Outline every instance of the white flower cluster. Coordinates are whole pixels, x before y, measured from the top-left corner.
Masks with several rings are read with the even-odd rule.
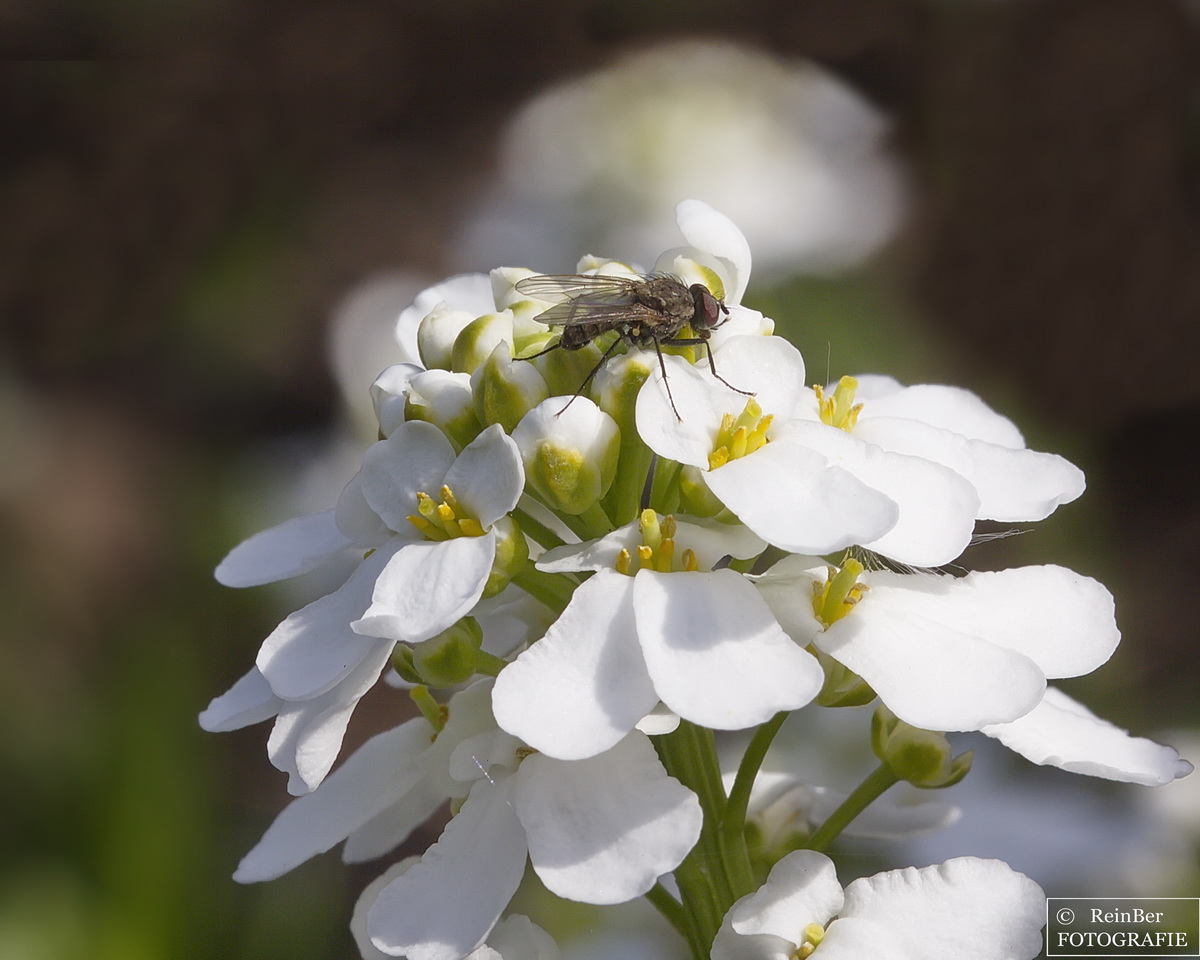
[[[264,641],[253,669],[200,715],[206,730],[229,730],[274,717],[267,753],[295,796],[234,874],[243,883],[273,878],[341,842],[348,863],[388,854],[448,800],[453,815],[438,843],[391,868],[364,893],[351,927],[364,955],[433,960],[557,957],[551,938],[522,916],[500,921],[528,863],[553,893],[581,902],[610,905],[645,895],[680,930],[694,958],[917,956],[1033,957],[1040,947],[1041,890],[1000,862],[968,859],[880,874],[841,888],[822,850],[874,797],[896,782],[945,787],[968,773],[970,757],[951,757],[944,732],[981,731],[1037,763],[1138,784],[1162,784],[1191,771],[1173,749],[1127,735],[1046,684],[1095,670],[1119,643],[1111,596],[1097,581],[1055,565],[956,575],[934,571],[958,559],[979,521],[1036,522],[1084,492],[1082,472],[1060,457],[1027,449],[1016,427],[967,391],[861,375],[810,389],[802,357],[761,314],[741,305],[751,266],[747,243],[729,220],[695,200],[677,211],[685,246],[664,254],[653,270],[724,304],[709,317],[651,298],[636,267],[585,257],[578,275],[614,280],[524,284],[528,269],[453,278],[424,292],[397,322],[398,360],[371,387],[381,434],[333,509],[261,532],[233,550],[216,570],[222,584],[252,586],[302,574],[351,552],[362,560],[339,588],[287,617]],[[866,703],[879,698],[872,740],[881,771],[812,830],[767,830],[776,840],[750,852],[756,813],[748,799],[769,740],[789,711]],[[332,772],[353,708],[390,665],[392,686],[408,689],[421,714],[368,741]],[[736,772],[722,781],[711,731],[759,728]],[[533,296],[561,283],[566,307]]]

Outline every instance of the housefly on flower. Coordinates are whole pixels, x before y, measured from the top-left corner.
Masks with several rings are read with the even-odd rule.
[[[606,333],[614,332],[618,335],[575,393],[577,397],[620,343],[642,347],[653,346],[658,357],[664,383],[675,417],[681,419],[671,394],[661,347],[704,345],[713,377],[740,394],[751,394],[728,383],[717,373],[709,342],[710,334],[728,318],[730,310],[701,283],[687,285],[679,278],[666,273],[643,276],[569,275],[540,275],[523,278],[514,285],[519,293],[549,301],[559,301],[535,318],[551,326],[563,328],[558,341],[540,352],[520,359],[530,360],[559,348],[576,351]],[[693,336],[680,336],[689,327]]]

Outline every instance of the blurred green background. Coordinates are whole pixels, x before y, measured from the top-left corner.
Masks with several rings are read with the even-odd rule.
[[[1069,689],[1102,715],[1142,735],[1196,726],[1197,636],[1191,604],[1200,563],[1200,43],[1200,12],[1183,0],[842,0],[630,3],[537,0],[522,4],[303,1],[285,4],[15,4],[0,12],[0,224],[0,611],[0,763],[5,773],[0,890],[0,959],[286,958],[300,960],[356,956],[345,927],[356,893],[381,867],[345,869],[330,855],[272,884],[238,888],[228,875],[285,800],[282,777],[265,762],[266,727],[204,736],[195,715],[249,667],[261,638],[321,582],[237,592],[216,586],[210,570],[236,542],[268,523],[328,505],[371,436],[365,387],[386,363],[391,320],[421,286],[454,271],[512,263],[565,271],[582,252],[647,259],[676,241],[670,211],[684,195],[705,198],[744,226],[758,259],[747,302],[770,314],[805,353],[811,381],[864,370],[966,386],[1018,421],[1033,447],[1064,453],[1088,472],[1089,494],[1031,532],[971,548],[971,566],[1055,561],[1100,578],[1116,593],[1125,642],[1109,665]],[[1195,821],[1170,834],[1185,863],[1142,895],[1196,896]],[[403,709],[386,691],[363,702],[348,743],[395,722]],[[1171,817],[1160,808],[1117,799],[1140,817]],[[1122,799],[1140,788],[1071,784]]]

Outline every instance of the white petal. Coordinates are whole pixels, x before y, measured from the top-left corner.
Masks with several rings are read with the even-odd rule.
[[[937,620],[941,624],[1021,653],[1037,663],[1048,678],[1068,677],[1086,674],[1108,660],[1121,638],[1115,622],[1115,606],[1111,594],[1097,581],[1060,566],[1042,565],[987,572],[973,572],[962,578],[927,576],[915,578],[885,573],[871,576],[872,589],[881,584],[904,589],[911,612]]]
[[[1172,748],[1144,738],[1136,737],[1099,718],[1081,704],[1054,688],[1048,688],[1042,702],[1032,711],[1012,723],[986,726],[982,731],[1036,764],[1055,766],[1068,771],[1113,780],[1158,786],[1188,775],[1193,767]]]
[[[341,491],[334,513],[337,527],[345,537],[360,549],[377,545],[396,535],[370,506],[365,497],[362,484],[363,475],[361,469]]]
[[[894,526],[901,514],[894,500],[868,486],[847,471],[830,464],[823,455],[784,437],[704,475],[710,490],[751,529],[772,544],[794,553],[821,554],[876,540]]]
[[[949,468],[922,458],[890,453],[876,445],[860,441],[844,431],[811,421],[795,421],[784,428],[781,439],[804,445],[822,454],[831,466],[843,468],[869,487],[884,494],[899,506],[898,520],[884,535],[857,541],[863,546],[900,562],[920,566],[937,566],[956,559],[970,542],[979,505],[978,494],[969,482]]]
[[[483,734],[496,734],[497,728],[491,706],[493,680],[488,678],[473,682],[453,695],[447,705],[448,718],[442,730],[425,755],[425,767],[434,786],[443,796],[458,799],[466,796],[474,782],[485,777],[486,771],[473,764],[468,781],[455,779],[450,772],[451,763],[461,745]]]
[[[274,767],[289,774],[288,791],[294,795],[302,795],[316,788],[328,773],[337,757],[349,719],[358,701],[375,683],[389,661],[394,643],[382,639],[346,678],[321,696],[304,701],[284,702],[268,741],[268,755]]]
[[[376,736],[366,742],[316,790],[291,802],[278,816],[255,847],[243,858],[234,876],[235,882],[248,883],[272,879],[285,873],[312,857],[329,849],[405,795],[423,775],[415,759],[429,746],[432,729],[424,718],[414,718],[399,727]]]
[[[647,892],[661,875],[676,868],[699,838],[703,815],[696,795],[665,772],[649,740],[641,734],[631,734],[606,753],[586,760],[562,761],[539,755],[529,756],[516,774],[515,808],[528,836],[530,859],[537,874],[552,892],[569,899],[600,905],[624,902]]]
[[[381,434],[386,438],[405,420],[406,393],[409,382],[424,369],[415,362],[396,363],[384,369],[372,384],[369,391]],[[413,329],[413,350],[417,346]]]
[[[974,730],[989,723],[1010,721],[1032,709],[1042,698],[1046,680],[1036,664],[1026,656],[926,617],[924,602],[914,603],[914,594],[881,575],[869,578],[870,590],[851,613],[814,638],[815,644],[865,679],[896,716],[915,726],[938,731]]]
[[[398,426],[388,438],[374,444],[365,452],[360,478],[363,495],[370,506],[393,531],[406,531],[412,528],[406,517],[417,513],[417,492],[424,492],[437,499],[446,473],[455,459],[453,447],[444,434],[435,425],[421,421],[409,421]]]
[[[249,587],[296,577],[316,569],[350,546],[350,541],[337,529],[332,510],[312,515],[295,518],[256,534],[234,548],[216,568],[215,577],[223,585],[231,587]]]
[[[749,335],[732,337],[726,340],[714,358],[719,374],[733,386],[753,392],[755,400],[766,414],[771,414],[781,420],[790,419],[802,397],[808,392],[805,386],[805,366],[801,354],[793,345],[782,337]],[[738,409],[729,412],[740,413],[747,398],[742,397],[740,404],[734,396],[729,398]],[[701,360],[695,365],[702,370],[707,364]]]
[[[829,927],[819,949],[833,960],[847,960],[869,956],[885,956],[899,960],[928,960],[932,957],[969,957],[973,960],[1032,960],[1042,948],[1041,929],[1045,921],[1045,898],[1038,884],[999,861],[961,857],[936,866],[889,871],[855,881],[846,888],[846,902],[839,918]]]
[[[498,923],[488,938],[489,944],[502,960],[559,960],[560,954],[556,944],[550,935],[523,915],[513,914]]]
[[[292,613],[265,639],[255,662],[277,696],[287,700],[303,700],[321,695],[342,680],[372,649],[378,640],[356,634],[350,626],[369,605],[375,581],[394,551],[386,548],[378,550],[360,564],[340,588]]]
[[[402,312],[396,322],[395,337],[401,348],[402,360],[420,364],[420,357],[417,345],[417,330],[422,319],[440,303],[445,303],[450,309],[464,311],[475,317],[495,310],[490,277],[486,274],[461,274],[449,278],[424,290],[416,296],[412,305]]]
[[[639,392],[635,412],[637,431],[649,447],[661,457],[707,469],[708,461],[723,416],[727,413],[740,414],[748,398],[731,390],[713,378],[708,370],[693,366],[681,357],[666,354],[663,358],[668,378],[664,385],[661,369],[656,367]]]
[[[728,569],[707,573],[658,573],[642,570],[634,578],[633,603],[639,641],[656,693],[671,710],[692,721],[714,729],[741,729],[764,722],[780,710],[795,709],[809,702],[820,689],[824,677],[815,659],[784,633],[751,583],[740,574]]]
[[[843,892],[832,861],[824,854],[808,850],[799,850],[785,856],[773,866],[767,880],[757,891],[739,899],[729,911],[730,926],[738,933],[744,935],[767,934],[788,939],[798,945],[798,936],[808,924],[815,923],[824,926],[843,906]]]
[[[418,857],[413,856],[404,859],[394,864],[365,887],[356,902],[350,923],[350,930],[363,960],[389,960],[389,956],[378,950],[371,942],[367,932],[367,916],[381,891],[393,880],[419,861]]]
[[[208,706],[199,716],[200,727],[209,732],[226,732],[254,724],[275,716],[283,703],[271,690],[270,686],[257,668],[253,668],[236,682],[226,693],[213,699]]]
[[[421,779],[403,796],[347,836],[342,852],[342,861],[346,863],[358,863],[374,859],[388,853],[409,837],[413,830],[430,818],[447,798],[426,779]]]
[[[793,941],[775,936],[763,935],[744,936],[735,932],[731,926],[727,915],[714,939],[710,955],[711,960],[795,960],[795,952],[796,945]]]
[[[647,736],[655,736],[669,734],[679,727],[681,718],[660,703],[655,709],[650,712],[637,723],[636,729]]]
[[[903,388],[891,378],[860,377],[859,397],[866,401],[859,422],[864,423],[876,418],[899,418],[924,423],[969,438],[1016,449],[1025,447],[1021,433],[1011,420],[995,412],[976,395],[962,388],[940,385],[917,385]],[[885,390],[879,381],[889,380],[897,389]]]
[[[978,518],[1009,522],[1042,520],[1060,505],[1072,501],[1081,495],[1086,485],[1083,473],[1067,460],[1056,455],[975,440],[920,422],[890,418],[871,418],[860,422],[853,432],[856,438],[896,452],[924,458],[945,465],[968,480],[976,488],[980,499]]]
[[[501,671],[493,692],[493,708],[499,726],[551,757],[568,760],[594,756],[614,746],[655,706],[659,698],[650,681],[637,641],[633,612],[633,579],[610,570],[602,571],[577,588],[567,608],[542,638]]]
[[[743,234],[731,220],[702,201],[690,199],[679,202],[676,208],[676,218],[680,231],[687,243],[693,247],[718,259],[725,268],[729,276],[731,288],[725,291],[725,299],[731,303],[739,304],[748,284],[752,262],[750,248]]]
[[[515,442],[503,430],[499,424],[493,424],[483,431],[464,449],[445,475],[445,483],[471,515],[486,529],[517,506],[524,484],[524,472],[520,452]]]
[[[384,887],[368,914],[368,931],[375,946],[386,953],[404,955],[410,960],[460,960],[483,942],[520,883],[526,860],[525,834],[512,806],[512,781],[493,783],[480,780],[457,815],[449,822],[440,839],[425,852],[420,862]]]
[[[762,575],[751,579],[781,626],[797,644],[807,647],[823,629],[815,615],[813,605],[814,585],[826,583],[829,568],[822,559],[798,555],[790,555],[783,558]]]
[[[490,531],[481,537],[462,537],[440,542],[424,541],[405,545],[388,562],[376,580],[370,605],[360,619],[352,623],[354,631],[361,634],[412,643],[423,641],[446,629],[468,613],[481,596],[495,558],[495,534]]]

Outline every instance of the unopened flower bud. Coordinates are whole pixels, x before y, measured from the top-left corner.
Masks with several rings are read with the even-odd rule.
[[[656,365],[656,358],[648,351],[632,350],[624,354],[610,358],[595,375],[591,393],[598,406],[616,421],[623,430],[635,430],[635,410],[638,393]]]
[[[465,681],[475,673],[476,655],[481,646],[483,630],[473,617],[464,617],[441,633],[412,647],[412,666],[421,681],[435,688],[449,687]]]
[[[614,420],[586,398],[556,396],[543,401],[523,418],[512,434],[520,450],[526,473],[527,484],[546,505],[567,514],[579,515],[596,503],[607,491],[615,475],[620,447],[620,432]]]
[[[404,413],[407,420],[421,420],[439,426],[459,451],[472,441],[482,429],[476,415],[469,375],[462,373],[454,373],[440,369],[424,371],[411,378],[408,384]]]
[[[529,556],[528,543],[516,520],[511,516],[504,516],[495,522],[491,528],[495,536],[495,556],[492,569],[482,594],[483,598],[489,598],[499,594],[525,565]]]
[[[507,344],[501,342],[488,358],[470,377],[476,415],[482,424],[499,423],[509,434],[530,409],[549,397],[549,390],[542,376],[532,364],[512,359]]]
[[[454,342],[450,367],[454,371],[472,373],[482,364],[499,344],[506,343],[511,356],[513,338],[513,313],[506,310],[502,312],[485,314],[473,320],[461,330]]]
[[[971,751],[953,757],[951,748],[944,734],[914,727],[901,720],[880,704],[873,715],[871,736],[872,748],[878,758],[890,768],[894,775],[920,788],[944,788],[959,782],[970,770],[972,759]]]
[[[417,329],[417,345],[421,359],[427,369],[451,369],[452,351],[457,338],[463,329],[476,318],[468,311],[452,309],[443,301],[422,319]]]
[[[391,435],[392,431],[407,419],[405,412],[408,386],[413,377],[422,372],[421,367],[411,363],[401,363],[390,366],[381,373],[370,387],[370,395],[379,425],[380,436],[385,438]]]
[[[594,343],[589,343],[576,350],[554,349],[538,358],[534,363],[541,373],[552,395],[572,396],[579,391],[592,372],[601,362],[604,352]]]

